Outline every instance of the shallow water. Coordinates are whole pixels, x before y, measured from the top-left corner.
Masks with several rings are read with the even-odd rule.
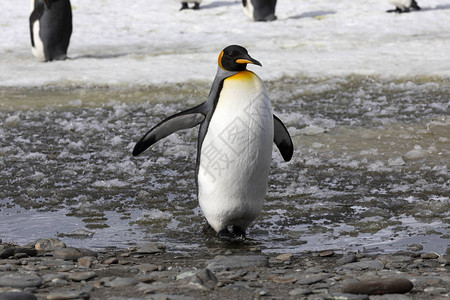
[[[406,250],[408,245],[419,244],[427,251],[443,252],[450,243],[450,194],[448,164],[450,160],[450,83],[436,78],[416,78],[391,82],[377,78],[350,77],[346,78],[288,78],[267,84],[276,114],[285,122],[293,138],[295,149],[293,160],[286,164],[275,147],[266,204],[262,214],[248,232],[249,239],[246,244],[260,246],[264,251],[295,252],[326,249],[383,252]],[[207,83],[198,82],[163,87],[121,88],[81,88],[5,89],[1,90],[0,136],[0,239],[26,244],[36,238],[57,236],[72,246],[99,248],[110,246],[124,247],[150,241],[161,241],[174,251],[196,247],[208,247],[218,241],[202,231],[204,221],[196,199],[195,166],[197,129],[180,132],[161,141],[137,158],[130,156],[134,143],[153,125],[166,116],[195,105],[206,99],[209,87]]]

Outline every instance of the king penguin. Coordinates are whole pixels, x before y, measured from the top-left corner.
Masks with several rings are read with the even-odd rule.
[[[42,61],[63,60],[67,58],[67,52],[72,32],[72,12],[70,0],[31,0],[31,8],[32,12],[29,19],[32,50],[33,54]]]
[[[273,114],[270,99],[263,82],[254,72],[247,70],[247,64],[262,66],[260,62],[252,58],[242,46],[230,45],[221,52],[218,59],[218,69],[207,100],[199,105],[166,118],[145,134],[134,147],[132,154],[136,156],[158,141],[179,130],[191,128],[200,125],[197,148],[196,174],[199,205],[207,221],[216,232],[221,239],[232,240],[244,238],[248,227],[260,214],[266,193],[272,154],[272,146],[274,142],[285,161],[289,161],[293,154],[293,146],[291,138],[285,126],[280,119]]]
[[[275,9],[277,0],[242,0],[242,2],[245,14],[253,21],[273,21],[277,19],[275,15]]]
[[[420,10],[422,8],[420,8],[415,0],[388,0],[388,2],[396,6],[396,9],[394,10],[389,10],[386,12],[395,12],[399,13],[408,12],[412,9],[416,10]]]

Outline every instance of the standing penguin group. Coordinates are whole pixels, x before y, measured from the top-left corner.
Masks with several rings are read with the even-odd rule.
[[[259,77],[247,69],[247,64],[262,65],[250,56],[245,48],[237,45],[232,45],[225,48],[220,54],[218,60],[218,69],[207,100],[200,105],[168,117],[155,126],[138,141],[133,150],[133,155],[138,155],[155,143],[176,131],[200,125],[197,149],[196,176],[198,188],[198,201],[207,221],[222,239],[233,240],[245,237],[246,229],[260,214],[266,193],[271,159],[273,142],[278,148],[285,161],[289,161],[293,154],[293,146],[289,133],[280,119],[273,114],[267,90]]]
[[[32,12],[29,19],[31,40],[32,52],[36,57],[43,61],[63,60],[67,58],[67,52],[72,32],[72,12],[70,0],[31,0],[31,8]]]

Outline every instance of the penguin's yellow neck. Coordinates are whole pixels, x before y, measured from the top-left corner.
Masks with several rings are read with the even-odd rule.
[[[253,80],[255,75],[252,71],[244,70],[246,71],[241,71],[234,75],[229,77],[228,79],[234,80],[247,81]]]

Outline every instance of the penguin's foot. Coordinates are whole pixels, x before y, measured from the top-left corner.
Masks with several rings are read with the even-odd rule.
[[[241,239],[245,239],[246,238],[246,234],[245,230],[241,228],[238,226],[233,225],[232,228],[232,234],[236,237]]]
[[[195,3],[194,7],[192,8],[195,10],[199,10],[200,8],[200,4],[199,3]]]
[[[187,2],[182,2],[181,5],[182,3],[182,8],[181,6],[180,11],[186,9],[188,9],[189,8]]]
[[[232,226],[232,231],[230,232],[227,227],[221,230],[217,233],[217,236],[223,241],[234,243],[241,243],[246,240],[245,239],[245,231],[238,227],[234,226]]]
[[[399,8],[395,8],[397,9],[388,10],[385,12],[392,13],[402,13],[403,11]]]
[[[229,228],[225,228],[221,230],[217,233],[217,235],[221,240],[232,241],[236,238],[235,237],[228,229]]]

